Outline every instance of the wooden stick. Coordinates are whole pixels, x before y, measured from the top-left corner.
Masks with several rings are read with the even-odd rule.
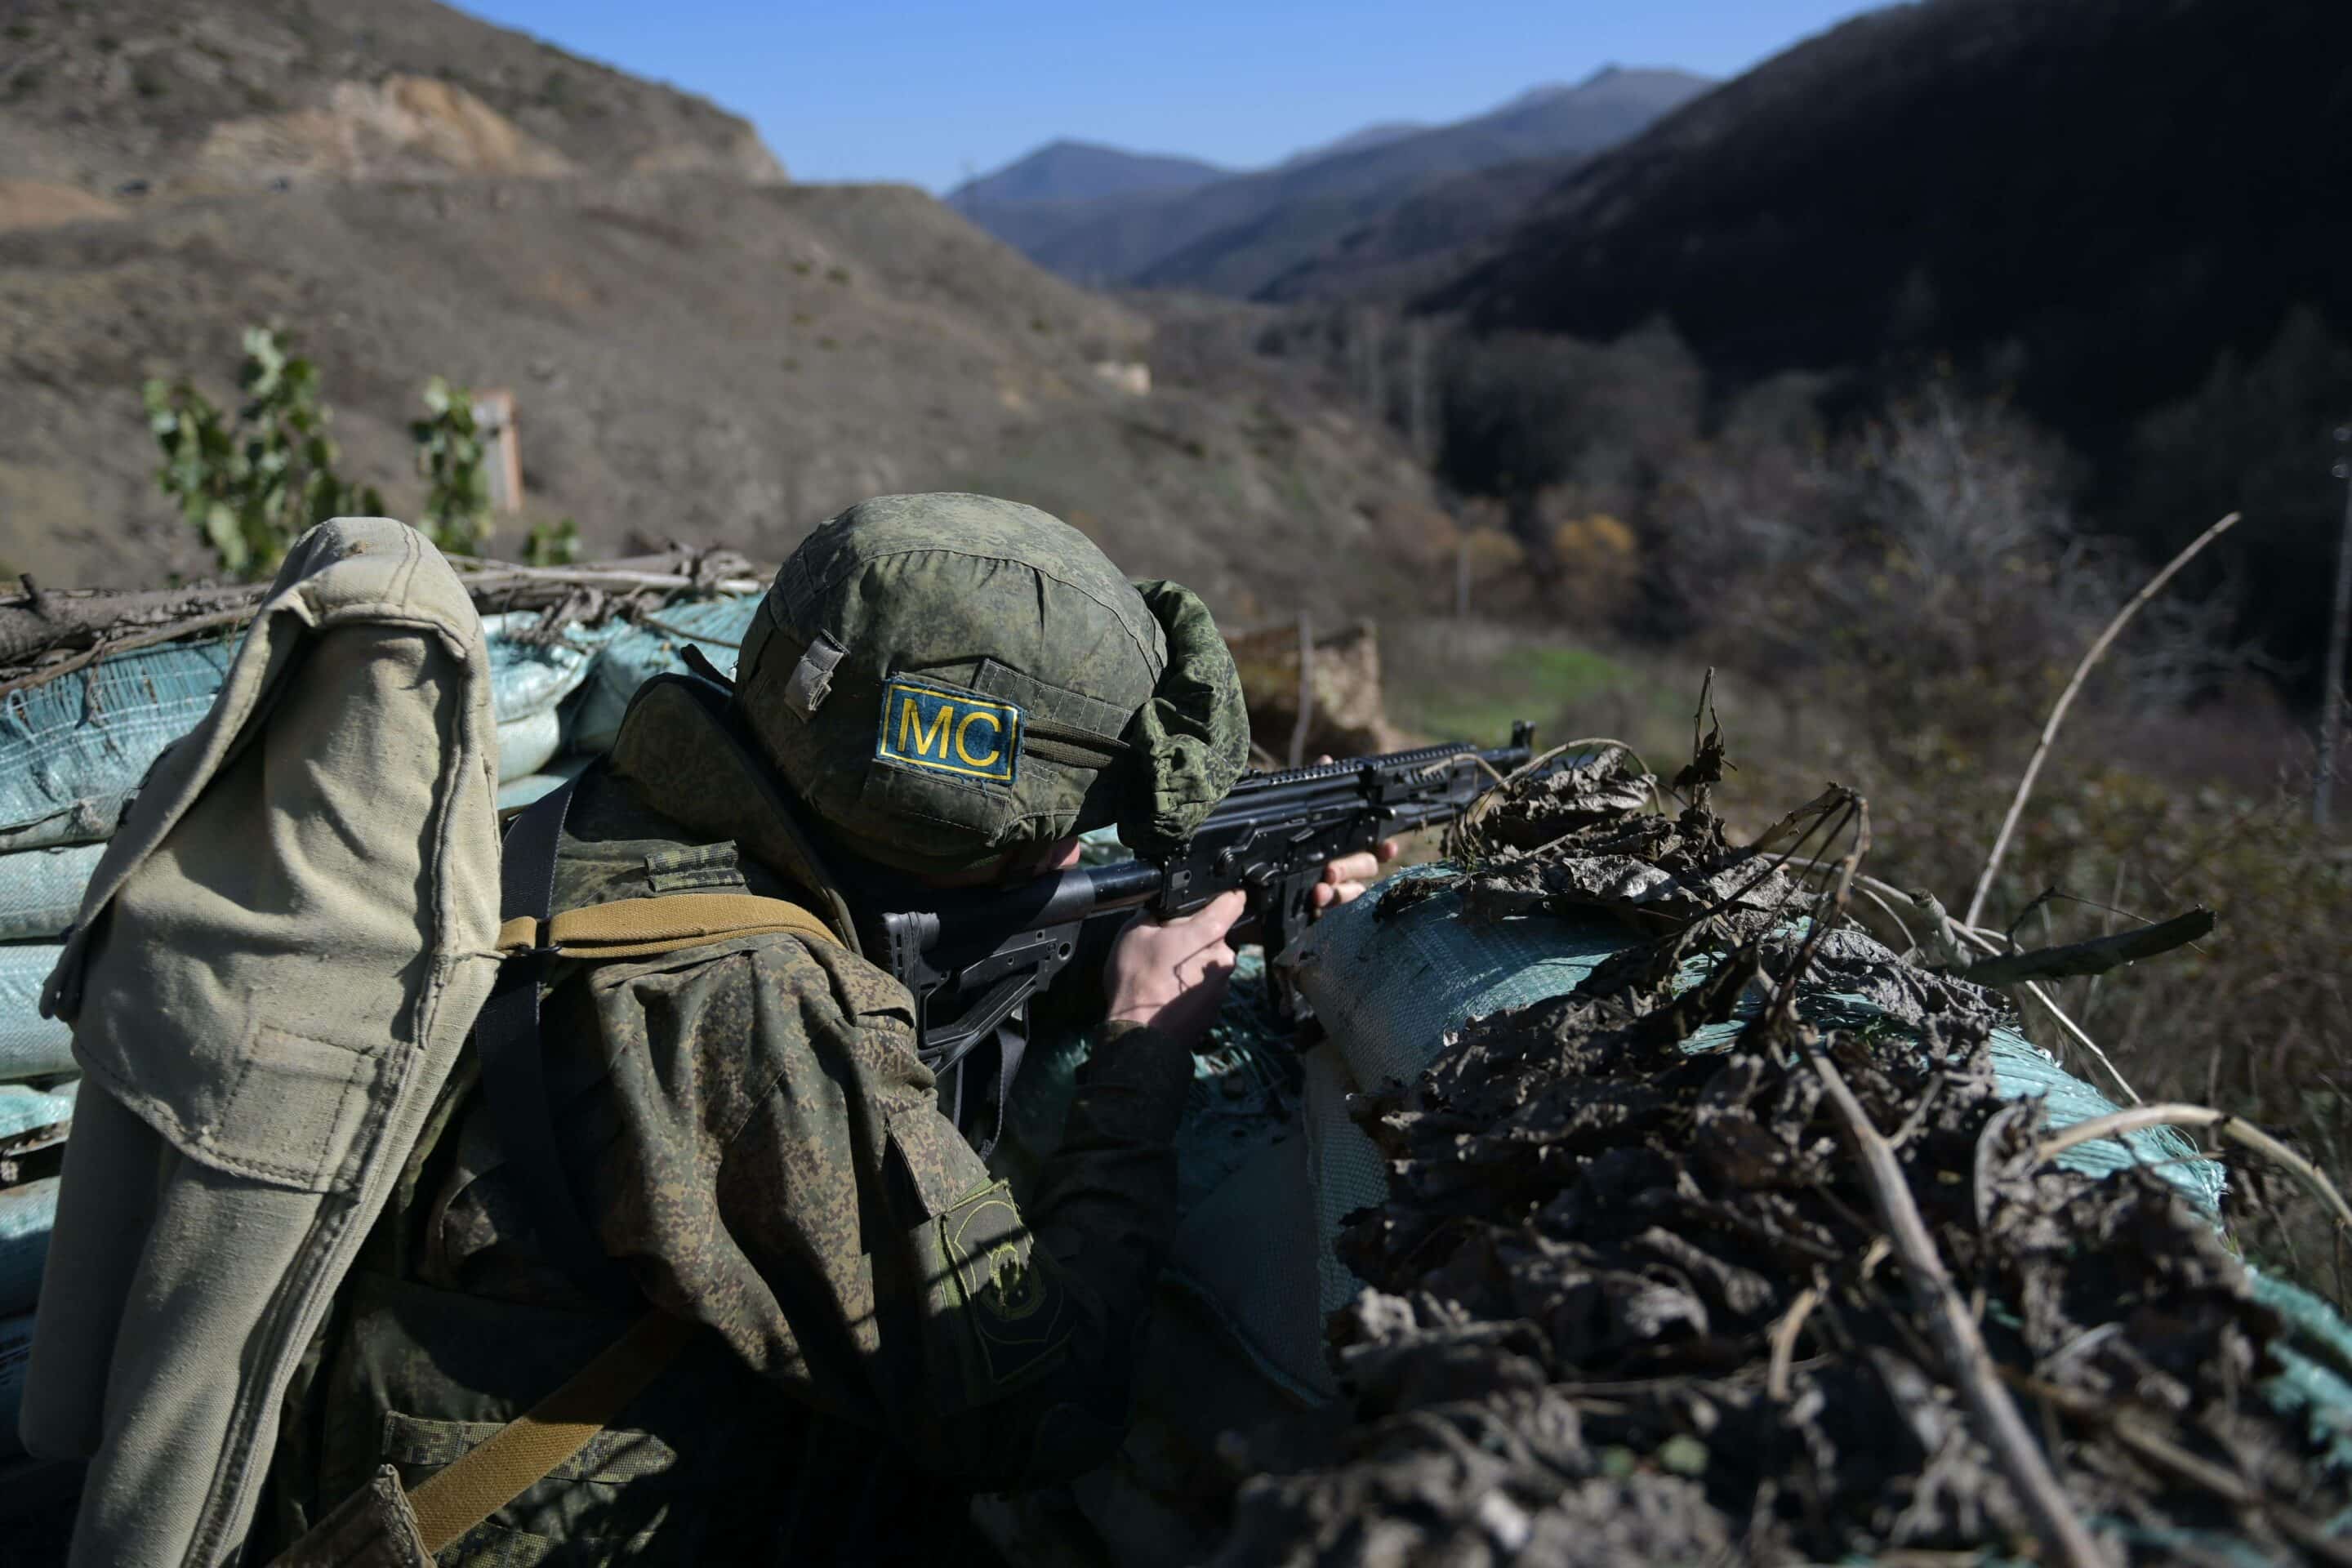
[[[0,687],[0,695],[52,681],[105,657],[248,619],[258,606],[269,584],[247,584],[146,592],[32,592],[0,603],[0,670],[17,666],[17,674]],[[518,594],[530,601],[513,607],[541,607],[581,588],[654,589],[675,594],[700,592],[757,592],[765,584],[754,576],[730,575],[703,582],[685,570],[654,571],[665,562],[693,565],[675,555],[569,568],[534,568],[450,558],[476,601],[501,593]],[[26,669],[22,665],[46,653],[70,646],[83,649],[77,657]],[[743,563],[727,554],[712,560],[731,573]]]
[[[2233,511],[2217,521],[2178,553],[2120,609],[2085,653],[2049,715],[1960,922],[1970,927],[1978,924],[1989,892],[2037,777],[2066,714],[2091,671],[2135,615],[2200,552],[2239,521],[2242,514]]]
[[[1894,1152],[1828,1058],[1808,1041],[1805,1053],[1839,1114],[1881,1223],[1910,1278],[1915,1302],[1932,1330],[1979,1437],[1991,1452],[2027,1510],[2049,1562],[2076,1568],[2105,1568],[2111,1561],[2079,1519],[2002,1382],[1973,1318],[1961,1299],[1911,1195]]]
[[[251,617],[249,607],[218,612],[183,620],[167,626],[95,646],[82,653],[0,684],[0,700],[22,689],[47,684],[80,669],[102,658],[186,637],[204,631],[244,623]]]
[[[1798,1296],[1769,1332],[1770,1352],[1767,1384],[1768,1396],[1778,1403],[1786,1403],[1791,1395],[1791,1371],[1795,1343],[1805,1321],[1822,1299],[1818,1289],[1809,1285]]]
[[[2216,920],[2211,910],[2200,906],[2168,921],[2074,944],[1990,957],[1962,972],[1962,977],[1977,984],[1991,986],[2017,984],[2029,979],[2057,979],[2100,974],[2127,963],[2155,956],[2194,942],[2212,931]]]

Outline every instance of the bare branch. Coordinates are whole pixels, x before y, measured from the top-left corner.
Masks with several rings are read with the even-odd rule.
[[[1970,927],[1978,924],[1989,890],[2005,855],[2018,822],[2063,719],[2092,669],[2136,614],[2198,553],[2240,521],[2241,513],[2231,511],[2200,535],[2155,574],[2116,615],[2082,658],[2049,715],[1960,922]]]
[[[2213,911],[2200,906],[2166,921],[2077,943],[1988,958],[1962,972],[1962,977],[1975,984],[1990,986],[2014,984],[2028,979],[2059,979],[2103,973],[2125,963],[2157,955],[2190,943],[2212,931],[2216,922]]]

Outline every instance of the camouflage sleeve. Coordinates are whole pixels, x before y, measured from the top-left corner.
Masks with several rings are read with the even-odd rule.
[[[1147,1028],[1116,1034],[1081,1076],[1064,1142],[1025,1213],[939,1110],[929,1075],[916,1059],[906,994],[878,972],[825,945],[765,938],[683,963],[609,973],[597,1006],[627,1130],[598,1156],[595,1176],[608,1247],[631,1258],[654,1300],[719,1331],[747,1363],[821,1410],[879,1429],[922,1468],[984,1489],[1075,1475],[1107,1458],[1121,1436],[1135,1338],[1174,1225],[1174,1131],[1190,1082],[1190,1054]]]
[[[996,1488],[1033,1485],[1074,1477],[1107,1460],[1123,1437],[1136,1352],[1147,1306],[1175,1229],[1176,1170],[1172,1142],[1192,1079],[1192,1056],[1181,1047],[1149,1028],[1114,1025],[1079,1075],[1061,1147],[1045,1167],[1024,1212],[945,1119],[930,1110],[927,1140],[940,1188],[918,1206],[928,1213],[918,1237],[932,1252],[925,1293],[946,1351],[963,1362],[961,1385],[935,1391],[926,1459],[939,1468]],[[909,1167],[925,1163],[908,1137]]]

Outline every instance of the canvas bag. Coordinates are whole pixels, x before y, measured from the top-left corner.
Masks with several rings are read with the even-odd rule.
[[[70,1563],[210,1567],[233,1558],[251,1526],[289,1380],[390,1189],[495,977],[499,914],[496,732],[482,627],[463,584],[420,533],[388,519],[336,519],[305,534],[284,563],[203,723],[160,757],[95,872],[43,1006],[72,1023],[83,1085],[38,1312],[20,1428],[34,1454],[90,1458]]]

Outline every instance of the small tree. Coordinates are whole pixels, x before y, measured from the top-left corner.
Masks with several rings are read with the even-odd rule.
[[[320,518],[347,513],[381,513],[384,503],[373,487],[345,482],[333,471],[339,450],[327,434],[332,414],[319,397],[317,368],[309,359],[291,354],[269,328],[247,328],[237,381],[243,398],[233,423],[184,377],[173,385],[153,378],[143,387],[151,430],[163,453],[158,485],[209,542],[224,571],[250,580],[270,575],[297,537]]]
[[[486,448],[471,394],[436,375],[428,382],[423,395],[429,416],[411,423],[418,468],[428,487],[419,527],[439,549],[452,553],[478,554],[493,534]]]

